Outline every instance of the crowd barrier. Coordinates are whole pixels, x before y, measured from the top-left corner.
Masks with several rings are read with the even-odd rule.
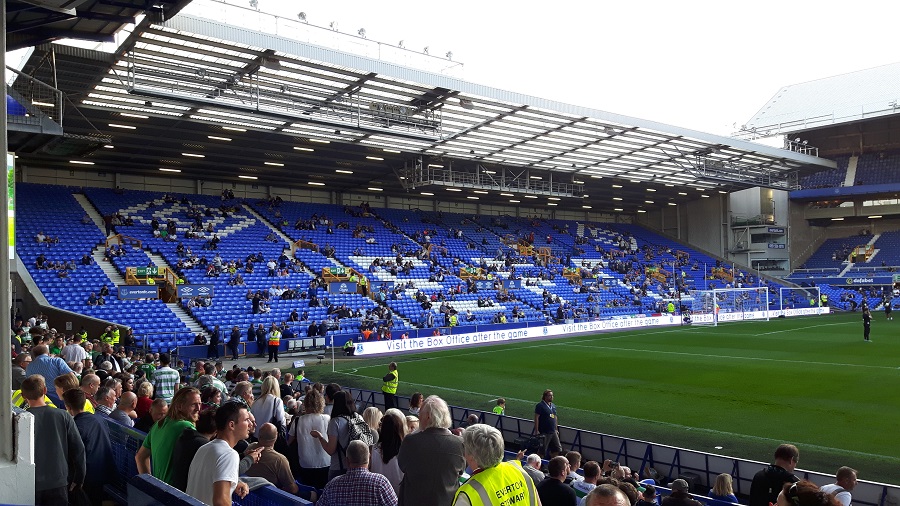
[[[132,428],[126,427],[106,418],[111,439],[115,472],[109,478],[104,490],[118,505],[155,505],[160,504],[182,506],[193,506],[201,503],[172,487],[148,475],[138,475],[134,456],[141,446],[146,434]],[[284,492],[272,486],[266,486],[250,492],[244,499],[233,497],[234,504],[250,506],[308,506],[312,504],[300,498]]]
[[[594,432],[560,425],[560,440],[565,450],[576,450],[583,455],[582,461],[595,460],[602,463],[606,459],[619,462],[638,472],[643,477],[648,469],[652,467],[668,482],[682,476],[694,476],[696,487],[692,492],[706,494],[719,474],[726,473],[732,476],[735,495],[748,495],[753,475],[769,463],[736,458]],[[497,415],[493,413],[457,406],[450,406],[452,417],[457,427],[471,414],[478,415],[480,423],[488,424],[500,430],[506,443],[511,446],[517,439],[532,435],[533,420]],[[859,480],[857,487],[853,491],[853,504],[860,506],[896,506],[900,500],[900,486],[863,480]],[[370,405],[384,409],[383,394],[379,392],[346,387],[354,396],[359,412]],[[835,482],[833,474],[798,469],[794,471],[799,478],[809,480],[821,486]],[[397,397],[401,410],[408,411],[409,397]],[[835,463],[835,471],[842,463]]]

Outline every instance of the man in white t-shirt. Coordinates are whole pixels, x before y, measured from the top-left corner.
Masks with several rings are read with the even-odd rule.
[[[249,436],[252,418],[244,405],[237,403],[225,403],[216,410],[215,421],[216,419],[217,438],[202,446],[197,451],[190,465],[187,482],[186,493],[210,506],[231,506],[232,492],[242,498],[249,493],[248,484],[238,481],[240,456],[233,448],[239,440],[245,439]]]
[[[857,471],[849,467],[845,466],[838,469],[836,476],[836,483],[827,485],[821,487],[821,491],[833,496],[844,506],[850,506],[852,499],[851,491],[854,489],[857,483]]]
[[[86,351],[81,345],[82,339],[78,334],[76,334],[72,343],[65,346],[61,349],[60,356],[68,363],[82,362],[89,357]]]

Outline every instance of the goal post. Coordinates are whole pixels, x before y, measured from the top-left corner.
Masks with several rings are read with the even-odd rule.
[[[817,287],[783,287],[779,289],[779,310],[792,309],[796,309],[822,306],[821,290]]]
[[[693,296],[692,312],[694,324],[717,326],[721,322],[752,320],[769,320],[770,299],[768,290],[764,287],[756,287],[754,288],[735,288],[694,291]]]

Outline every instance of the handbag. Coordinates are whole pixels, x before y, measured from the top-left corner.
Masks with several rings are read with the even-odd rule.
[[[275,416],[275,411],[277,408],[277,404],[278,398],[276,397],[273,401],[273,408],[269,423],[271,423],[275,426],[277,433],[277,437],[274,446],[275,450],[285,456],[289,453],[289,449],[287,443],[286,428],[280,420],[276,420]]]

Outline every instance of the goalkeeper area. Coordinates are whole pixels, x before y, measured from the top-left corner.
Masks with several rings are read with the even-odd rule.
[[[849,313],[816,316],[721,322],[717,326],[701,325],[638,329],[454,349],[440,352],[398,354],[337,361],[335,374],[322,367],[306,371],[321,380],[379,391],[387,363],[397,361],[401,375],[398,394],[408,396],[415,392],[439,395],[454,405],[490,411],[499,396],[507,399],[507,415],[530,420],[545,388],[554,390],[561,425],[730,456],[769,462],[776,446],[784,442],[796,444],[801,450],[801,468],[831,473],[844,464],[859,470],[860,479],[899,483],[900,447],[893,436],[900,411],[900,325],[875,314],[871,343],[863,343],[861,314]],[[720,303],[720,314],[727,307],[745,312],[759,305],[755,298],[736,293]]]

